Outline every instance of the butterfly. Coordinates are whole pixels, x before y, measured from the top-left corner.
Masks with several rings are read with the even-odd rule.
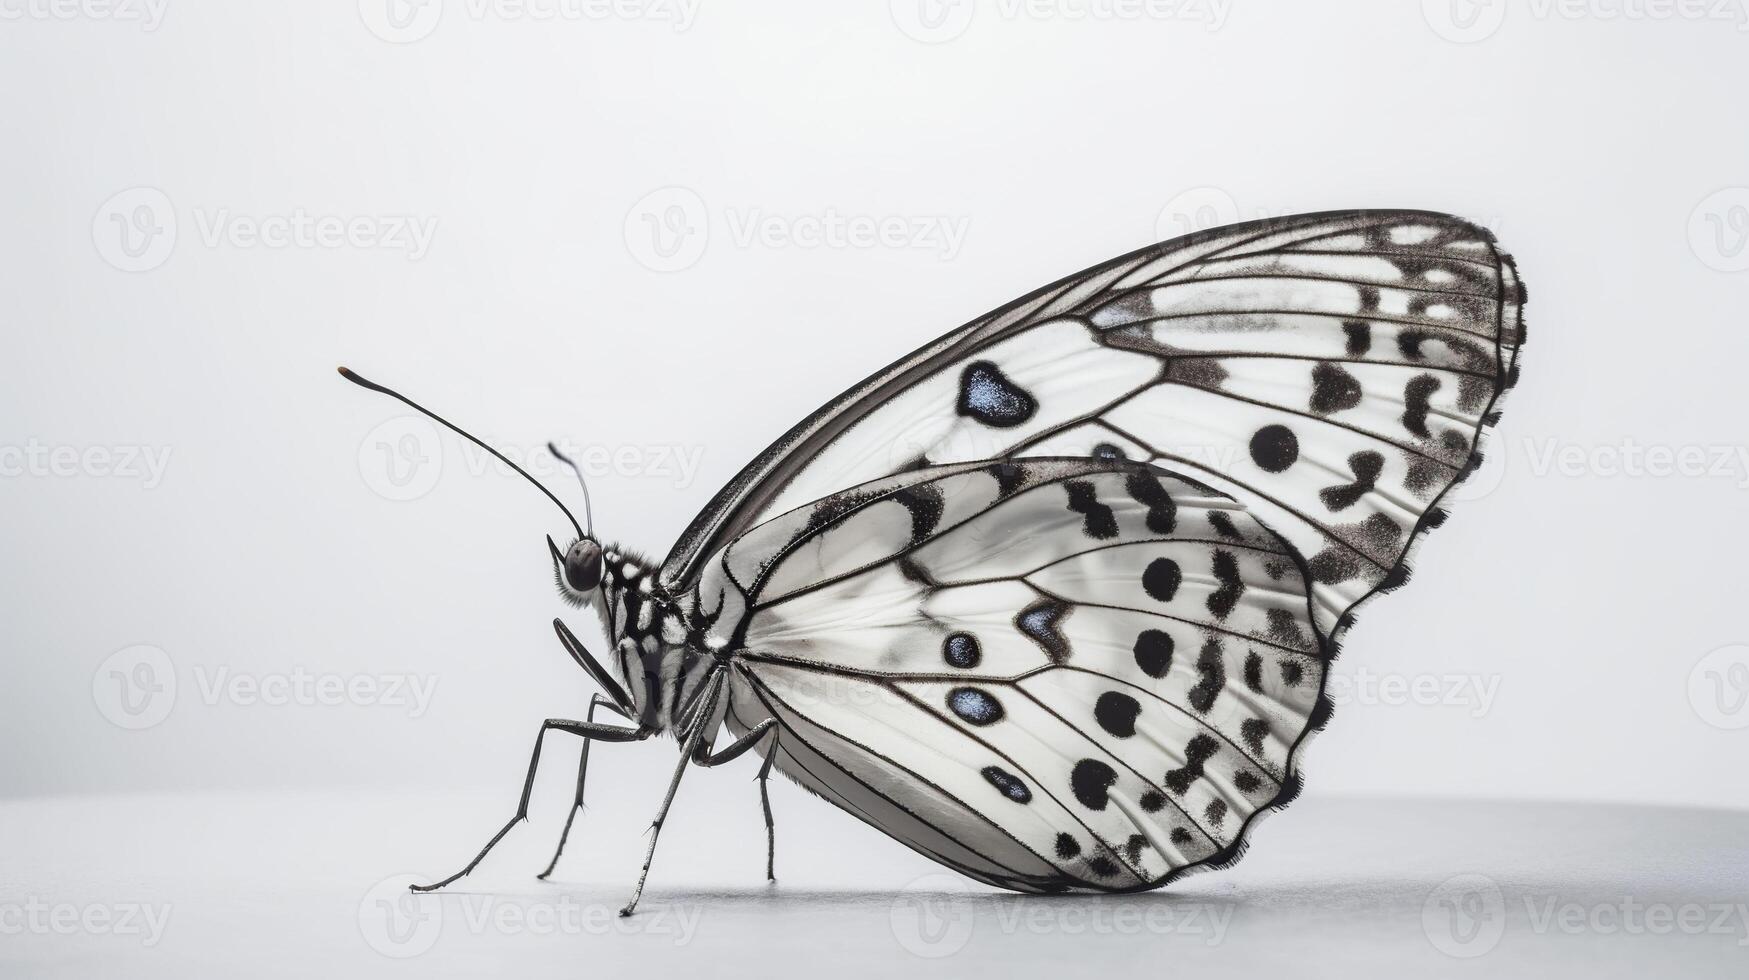
[[[1332,713],[1324,682],[1359,603],[1406,582],[1410,549],[1445,517],[1441,499],[1480,464],[1480,442],[1518,376],[1525,288],[1489,231],[1449,215],[1414,211],[1350,211],[1275,218],[1202,231],[1128,254],[1033,292],[893,362],[795,425],[723,487],[660,562],[595,536],[585,485],[586,526],[531,476],[574,525],[568,547],[546,539],[560,597],[599,616],[609,643],[605,665],[558,619],[560,643],[601,688],[582,720],[551,719],[540,728],[517,813],[462,871],[419,890],[442,887],[468,873],[525,816],[543,739],[554,730],[584,739],[573,806],[544,879],[555,869],[582,803],[589,744],[674,735],[682,746],[626,915],[636,907],[683,773],[757,752],[771,878],[776,839],[767,782],[773,769],[917,852],[980,882],[1025,893],[1142,891],[1238,859],[1257,820],[1297,796],[1301,750]],[[343,368],[348,379],[428,410]]]

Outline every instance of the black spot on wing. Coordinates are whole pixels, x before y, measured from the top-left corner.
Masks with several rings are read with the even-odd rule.
[[[1183,796],[1194,782],[1204,774],[1206,762],[1217,752],[1218,744],[1214,738],[1206,734],[1197,734],[1190,739],[1185,748],[1185,763],[1182,767],[1168,771],[1165,775],[1163,782],[1175,795]]]
[[[1101,694],[1095,703],[1094,714],[1097,722],[1103,730],[1117,738],[1128,738],[1136,734],[1136,721],[1142,708],[1135,698],[1118,691],[1108,691]]]
[[[1354,376],[1339,366],[1328,363],[1319,363],[1313,367],[1311,374],[1313,389],[1310,399],[1310,409],[1316,414],[1327,415],[1353,408],[1360,403],[1362,396],[1361,386]]]
[[[1346,335],[1346,343],[1345,348],[1348,356],[1356,358],[1363,357],[1371,348],[1370,323],[1366,321],[1347,321],[1342,325]]]
[[[1356,557],[1344,551],[1331,547],[1323,550],[1313,557],[1308,564],[1313,580],[1319,583],[1333,585],[1352,579],[1360,574],[1360,562]]]
[[[1170,602],[1174,597],[1182,581],[1182,573],[1177,563],[1171,559],[1162,557],[1154,559],[1144,571],[1142,582],[1143,588],[1149,596],[1163,603]]]
[[[1270,728],[1268,722],[1258,719],[1249,719],[1241,724],[1241,736],[1247,747],[1260,756],[1264,750],[1264,738],[1269,734]]]
[[[1417,361],[1424,359],[1425,355],[1421,348],[1422,344],[1430,338],[1429,334],[1423,331],[1406,328],[1401,331],[1397,341],[1399,350],[1405,359]]]
[[[1299,454],[1299,445],[1296,435],[1284,425],[1272,424],[1257,430],[1250,441],[1249,448],[1253,462],[1260,468],[1269,473],[1280,473],[1285,471],[1297,461]]]
[[[1033,603],[1016,616],[1015,627],[1039,645],[1054,663],[1061,663],[1072,653],[1068,642],[1060,630],[1071,608],[1059,601],[1046,598]]]
[[[1225,512],[1218,510],[1208,511],[1207,519],[1216,533],[1225,538],[1236,540],[1243,540],[1243,537],[1232,520]]]
[[[1145,523],[1149,530],[1159,534],[1172,534],[1176,525],[1176,505],[1159,479],[1150,473],[1137,471],[1129,474],[1125,480],[1126,490],[1133,499],[1148,508]]]
[[[1081,847],[1078,841],[1071,835],[1067,833],[1059,833],[1055,843],[1055,852],[1059,859],[1068,860],[1075,858],[1081,853]]]
[[[1427,418],[1431,409],[1430,398],[1441,386],[1440,380],[1434,376],[1425,374],[1414,377],[1406,383],[1404,395],[1405,409],[1401,419],[1406,429],[1410,432],[1425,439],[1431,436],[1427,426]]]
[[[1212,827],[1219,829],[1227,814],[1229,808],[1224,800],[1216,799],[1209,802],[1205,809],[1205,816]]]
[[[1321,489],[1319,497],[1330,511],[1339,512],[1354,504],[1362,497],[1374,489],[1384,463],[1384,457],[1376,451],[1368,450],[1352,454],[1348,459],[1348,465],[1355,478],[1352,483]]]
[[[1010,461],[1002,461],[991,466],[988,471],[997,479],[999,498],[1006,498],[1022,487],[1027,479],[1027,470],[1021,463]]]
[[[1119,528],[1112,508],[1098,501],[1096,487],[1092,482],[1084,480],[1071,480],[1063,484],[1067,492],[1069,509],[1084,516],[1083,530],[1088,537],[1098,540],[1106,540],[1118,536]]]
[[[931,482],[909,486],[893,495],[894,499],[909,510],[912,521],[912,543],[916,544],[932,534],[942,518],[944,506],[944,496],[942,490]]]
[[[1234,784],[1242,793],[1251,794],[1261,787],[1262,783],[1257,775],[1248,770],[1239,770],[1234,777]]]
[[[1215,551],[1213,557],[1213,573],[1220,586],[1206,600],[1207,609],[1219,620],[1225,620],[1237,605],[1245,589],[1236,558],[1232,553],[1223,549]]]
[[[1280,671],[1284,684],[1290,687],[1297,687],[1304,678],[1304,666],[1297,660],[1288,659],[1283,661],[1280,665]]]
[[[1270,638],[1281,645],[1302,649],[1308,648],[1311,644],[1301,628],[1298,620],[1292,611],[1279,608],[1271,608],[1266,613],[1268,624],[1267,628]]]
[[[1164,677],[1170,669],[1174,647],[1174,640],[1170,634],[1156,629],[1149,629],[1141,632],[1135,641],[1134,650],[1135,659],[1138,666],[1148,676],[1156,678]]]
[[[966,687],[958,687],[949,691],[946,700],[948,706],[955,715],[970,724],[978,726],[987,726],[1000,721],[1004,715],[1004,710],[998,700],[992,695],[978,688]]]
[[[1196,666],[1201,679],[1189,692],[1188,699],[1193,709],[1202,714],[1208,713],[1225,684],[1226,676],[1221,644],[1215,637],[1209,637],[1200,650]]]
[[[1005,796],[1018,803],[1030,803],[1033,795],[1025,783],[1002,768],[995,766],[986,766],[980,774],[993,786]]]
[[[1136,864],[1140,862],[1143,849],[1149,845],[1147,839],[1143,834],[1131,834],[1123,846],[1125,855],[1131,864]]]
[[[944,661],[951,666],[963,669],[975,668],[981,661],[981,648],[975,637],[968,633],[958,632],[948,636],[943,642],[942,653]]]
[[[1244,664],[1244,678],[1247,686],[1253,693],[1263,694],[1262,667],[1262,659],[1255,651],[1250,651]]]
[[[1084,758],[1076,763],[1071,774],[1071,788],[1077,800],[1088,809],[1102,811],[1108,805],[1110,789],[1117,779],[1117,774],[1108,764],[1096,759]]]
[[[1006,377],[992,361],[977,361],[968,365],[962,372],[957,407],[959,414],[970,417],[986,425],[998,428],[1009,428],[1024,424],[1037,413],[1038,403],[1032,395]]]

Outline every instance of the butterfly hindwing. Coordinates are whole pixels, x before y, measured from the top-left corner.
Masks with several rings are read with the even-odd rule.
[[[718,555],[700,579],[700,602],[733,612],[739,669],[732,683],[731,728],[743,729],[768,716],[783,723],[776,764],[792,777],[936,859],[992,883],[1025,889],[1146,887],[1235,850],[1247,819],[1283,795],[1297,742],[1314,718],[1328,652],[1311,621],[1306,572],[1291,549],[1228,496],[1150,466],[1125,460],[1029,459],[931,467],[847,489],[755,527]]]

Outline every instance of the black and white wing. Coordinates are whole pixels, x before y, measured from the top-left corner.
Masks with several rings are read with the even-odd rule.
[[[1296,792],[1297,750],[1329,711],[1322,694],[1329,660],[1357,602],[1401,580],[1409,546],[1440,519],[1439,498],[1479,462],[1478,442],[1516,376],[1523,293],[1513,266],[1484,230],[1447,216],[1415,212],[1347,212],[1264,221],[1201,233],[1131,254],[1045,289],[942,338],[847,392],[763,453],[694,522],[662,566],[663,585],[711,615],[708,640],[738,653],[725,720],[737,734],[773,717],[781,724],[775,764],[792,778],[924,853],[982,880],[1021,890],[1146,888],[1239,853],[1252,818]]]
[[[1316,721],[1329,650],[1311,623],[1305,568],[1291,548],[1226,495],[1144,464],[1121,460],[1030,459],[933,467],[849,489],[761,524],[729,546],[700,577],[738,649],[725,720],[738,733],[773,717],[781,724],[775,765],[798,782],[936,860],[986,882],[1022,891],[1154,887],[1186,869],[1234,855],[1251,816],[1292,792],[1294,749]]]
[[[1332,635],[1343,612],[1392,579],[1415,534],[1434,519],[1437,498],[1479,461],[1478,440],[1517,371],[1523,295],[1515,269],[1488,231],[1450,216],[1411,211],[1359,211],[1271,219],[1202,232],[1135,252],[1054,284],[953,332],[859,384],[805,420],[748,465],[691,524],[663,564],[663,583],[677,593],[694,584],[707,558],[763,520],[852,486],[927,465],[1013,456],[1119,456],[1158,463],[1224,490],[1283,537],[1311,563],[1316,623]]]

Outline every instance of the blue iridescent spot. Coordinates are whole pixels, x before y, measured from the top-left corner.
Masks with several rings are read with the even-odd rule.
[[[1039,404],[1033,396],[1006,377],[994,363],[987,361],[977,361],[967,366],[962,373],[957,409],[960,413],[992,427],[1005,428],[1022,425],[1036,413]]]
[[[983,726],[992,724],[1000,720],[1004,715],[1004,710],[999,702],[987,692],[972,687],[959,687],[950,691],[947,696],[947,704],[954,713],[963,720],[974,725]]]
[[[981,772],[982,776],[1007,797],[1018,803],[1029,803],[1033,797],[1030,789],[1019,779],[999,767],[987,766]]]
[[[953,633],[945,639],[942,650],[944,659],[950,666],[963,669],[975,668],[981,661],[981,648],[976,638],[967,633]]]

